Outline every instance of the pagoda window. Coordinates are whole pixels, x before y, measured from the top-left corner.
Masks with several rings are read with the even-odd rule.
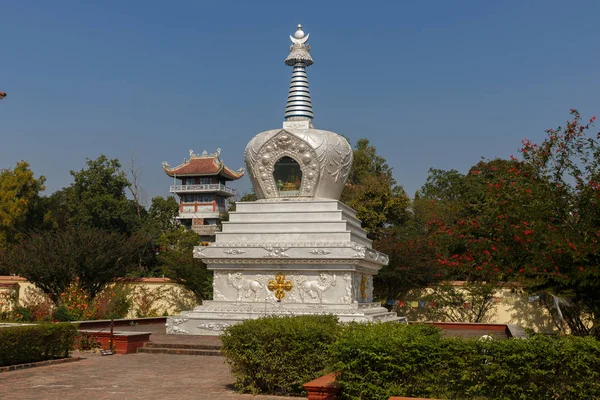
[[[299,196],[302,177],[302,171],[297,161],[290,157],[284,156],[275,163],[274,168],[274,179],[280,196]]]
[[[211,177],[200,177],[199,180],[199,184],[211,184],[212,182],[212,181]]]
[[[200,194],[196,194],[195,197],[196,202],[201,203],[212,203],[213,199],[213,195]]]

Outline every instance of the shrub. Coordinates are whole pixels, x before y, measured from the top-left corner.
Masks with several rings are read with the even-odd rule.
[[[54,309],[54,311],[52,315],[52,318],[57,321],[62,322],[74,321],[78,320],[78,314],[75,313],[65,305],[63,304]]]
[[[48,295],[38,288],[34,286],[35,287],[26,287],[23,294],[25,294],[21,300],[22,306],[28,309],[32,313],[33,317],[32,321],[49,321],[55,307],[54,303]]]
[[[0,291],[0,319],[5,319],[12,314],[13,309],[17,306],[18,298],[18,291],[13,288],[11,288],[5,291]]]
[[[92,319],[96,313],[96,305],[92,300],[90,294],[80,286],[78,282],[73,282],[64,292],[60,294],[59,304],[66,307],[70,313],[69,314],[74,318],[68,320],[88,320]]]
[[[34,321],[34,315],[32,311],[28,308],[26,307],[19,306],[14,308],[13,315],[13,319],[18,322],[30,322]]]
[[[237,389],[244,392],[261,393],[280,393],[284,394],[303,391],[302,384],[321,376],[328,360],[328,347],[334,341],[339,330],[336,317],[329,315],[316,315],[318,316],[268,317],[245,321],[227,328],[222,336],[223,353],[231,367]]]
[[[101,348],[101,344],[97,337],[94,334],[82,332],[79,332],[77,347],[79,350],[86,351],[93,350]]]
[[[182,286],[178,285],[169,289],[165,294],[165,300],[169,307],[176,314],[183,312],[181,311],[191,310],[200,304],[197,297],[195,293],[189,290]]]
[[[95,308],[96,312],[94,316],[95,319],[119,319],[126,318],[132,305],[131,296],[131,288],[124,284],[117,284],[105,287],[96,297],[94,300]]]
[[[417,392],[427,378],[424,372],[433,369],[437,354],[440,350],[441,330],[429,325],[409,325],[394,323],[379,323],[373,324],[353,323],[343,327],[339,340],[332,347],[332,369],[340,372],[338,379],[347,398],[386,399],[393,395],[407,395]]]
[[[159,308],[160,306],[160,301],[169,289],[162,287],[155,287],[153,288],[147,285],[137,285],[134,290],[132,301],[134,311],[136,318],[156,317],[162,314]]]
[[[344,328],[338,340],[331,348],[333,367],[340,372],[338,379],[345,399],[387,399],[391,396],[430,397],[444,399],[541,399],[556,398],[583,399],[600,398],[600,343],[592,338],[570,337],[555,338],[539,335],[529,339],[493,340],[468,340],[444,337],[433,327],[422,325],[376,324],[353,324]]]
[[[57,324],[47,324],[7,327],[0,329],[0,366],[19,364],[40,361],[54,358],[67,357],[70,351],[73,347],[75,337],[78,331],[77,325],[69,323],[59,323]]]

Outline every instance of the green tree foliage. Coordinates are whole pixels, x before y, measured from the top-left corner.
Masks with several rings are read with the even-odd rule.
[[[390,259],[389,265],[381,269],[374,279],[375,297],[382,299],[396,299],[398,294],[407,290],[423,280],[428,271],[412,263],[421,258],[429,258],[424,242],[419,238],[412,242],[406,240],[412,231],[408,226],[413,218],[409,211],[410,201],[402,187],[397,184],[385,159],[377,154],[376,148],[366,139],[358,139],[353,154],[353,165],[340,200],[355,209],[364,229],[367,231],[368,237],[374,240],[374,248],[389,255]],[[412,252],[411,246],[419,245],[423,252]]]
[[[159,265],[167,276],[187,289],[193,292],[199,303],[208,298],[212,295],[212,272],[207,270],[206,265],[199,259],[193,257],[193,247],[199,245],[199,236],[194,232],[182,227],[165,232],[158,238],[157,243],[159,250],[158,259]]]
[[[415,198],[448,202],[457,201],[461,199],[464,192],[464,176],[455,170],[451,170],[447,171],[438,169],[430,168],[426,182],[416,193]]]
[[[41,176],[36,179],[27,162],[25,161],[19,161],[13,169],[8,169],[0,170],[0,251],[6,248],[7,244],[18,239],[19,235],[23,233],[37,222],[34,219],[39,218],[41,223],[40,206],[40,192],[44,190],[45,177]]]
[[[147,223],[150,227],[150,229],[160,232],[169,232],[177,229],[176,220],[179,210],[179,205],[175,197],[169,196],[166,198],[159,196],[152,198],[152,202],[148,212]]]
[[[363,222],[363,227],[371,239],[378,239],[387,227],[401,224],[407,220],[409,200],[402,187],[397,184],[392,175],[392,170],[387,164],[384,158],[378,155],[375,147],[371,145],[367,139],[358,139],[354,151],[354,163],[340,200],[357,211],[357,217]]]
[[[0,264],[40,287],[57,305],[61,295],[74,282],[93,299],[105,286],[115,278],[124,276],[138,264],[138,250],[146,245],[148,239],[143,236],[130,236],[116,232],[111,232],[95,228],[73,227],[63,230],[32,233],[18,242],[10,245],[4,253]]]
[[[120,162],[116,159],[110,159],[102,155],[95,160],[87,159],[86,168],[79,171],[70,171],[75,181],[66,191],[66,204],[70,223],[79,226],[93,227],[110,231],[125,233],[131,233],[139,222],[136,205],[134,201],[127,199],[126,191],[130,184],[125,173],[122,169]]]

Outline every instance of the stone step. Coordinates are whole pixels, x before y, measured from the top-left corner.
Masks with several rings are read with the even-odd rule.
[[[164,354],[183,355],[208,356],[216,356],[221,357],[222,355],[220,350],[205,350],[199,349],[171,348],[149,347],[142,347],[138,349],[138,353]]]
[[[321,200],[299,201],[290,200],[286,201],[272,201],[263,202],[259,201],[255,202],[236,202],[236,210],[240,212],[256,212],[260,213],[267,212],[284,212],[307,211],[321,212],[322,211],[343,211],[355,217],[355,211],[336,200]]]
[[[282,221],[278,222],[223,222],[222,227],[222,232],[227,233],[275,233],[286,232],[293,233],[316,232],[341,232],[352,231],[352,227],[348,226],[347,221],[321,221],[317,223],[313,221],[298,221],[294,222],[288,221]]]
[[[355,226],[360,227],[361,225],[361,221],[349,214],[344,214],[341,210],[333,211],[322,211],[318,212],[307,210],[309,211],[285,212],[263,212],[259,213],[251,212],[243,212],[235,211],[230,213],[230,222],[274,222],[285,221],[294,222],[298,221],[309,222],[320,222],[325,221],[334,222],[345,221]]]
[[[228,243],[263,243],[267,245],[270,243],[304,243],[308,242],[315,243],[322,243],[324,244],[334,242],[344,242],[353,241],[361,245],[371,248],[373,242],[360,234],[360,236],[350,231],[344,232],[304,232],[292,233],[286,232],[282,233],[270,232],[216,232],[216,241],[221,245],[225,245]]]
[[[207,350],[220,350],[222,347],[222,345],[208,344],[186,344],[170,343],[150,342],[146,342],[144,345],[145,348],[159,348],[180,349],[184,349]]]

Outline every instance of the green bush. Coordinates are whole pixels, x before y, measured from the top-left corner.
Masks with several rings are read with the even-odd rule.
[[[70,351],[73,347],[74,341],[78,331],[78,325],[69,323],[58,323],[56,324],[47,324],[7,327],[0,329],[0,366],[10,365],[40,361],[54,358],[67,357]]]
[[[63,304],[57,307],[56,307],[52,315],[52,317],[54,320],[62,322],[75,321],[79,318],[78,317],[73,311],[69,310],[67,306]]]
[[[270,317],[246,321],[227,328],[222,336],[223,353],[231,367],[237,389],[244,392],[261,393],[278,393],[282,394],[302,392],[302,385],[322,375],[328,360],[328,346],[334,342],[339,331],[336,317],[328,315],[318,316]]]
[[[443,337],[437,329],[423,325],[379,324],[352,324],[344,328],[339,338],[331,348],[332,367],[341,372],[338,378],[345,399],[387,399],[391,396],[429,397],[441,399],[546,399],[551,398],[584,399],[600,398],[600,343],[592,338],[568,337],[553,338],[540,335],[524,340],[467,340],[456,338]]]
[[[14,320],[18,322],[32,322],[34,319],[34,314],[29,308],[20,306],[15,308],[13,312]]]
[[[332,347],[332,369],[340,372],[338,379],[347,398],[386,399],[393,395],[406,395],[417,392],[427,378],[423,372],[433,368],[440,350],[441,331],[437,328],[427,325],[407,325],[395,323],[373,324],[353,323],[344,327],[339,339]]]

